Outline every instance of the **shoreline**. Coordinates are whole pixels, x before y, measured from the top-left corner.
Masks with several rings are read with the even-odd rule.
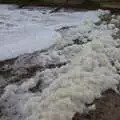
[[[99,9],[108,10],[120,10],[120,2],[116,1],[118,2],[114,1],[116,2],[95,2],[89,1],[91,2],[87,2],[79,3],[80,4],[74,3],[75,4],[71,3],[61,3],[45,2],[37,2],[21,3],[17,3],[13,2],[9,3],[10,2],[6,3],[8,2],[1,2],[0,4],[7,4],[12,5],[10,4],[18,5],[19,8],[29,7],[33,6],[31,7],[44,7],[42,6],[47,7],[54,7],[65,8],[69,8],[81,10],[95,10]]]

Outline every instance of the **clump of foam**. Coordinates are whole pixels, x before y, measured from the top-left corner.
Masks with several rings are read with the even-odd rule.
[[[72,29],[72,32],[74,32],[74,37],[79,36],[80,31],[86,34],[87,38],[92,40],[86,44],[84,44],[80,47],[80,51],[73,57],[72,56],[71,62],[67,68],[63,68],[51,70],[47,70],[39,74],[21,85],[10,85],[5,89],[5,93],[1,97],[0,101],[4,108],[3,110],[7,112],[8,117],[10,117],[14,120],[66,120],[70,120],[74,114],[74,113],[79,112],[81,113],[89,111],[90,108],[85,105],[92,103],[94,99],[100,97],[102,92],[110,88],[116,90],[116,85],[119,83],[120,77],[117,73],[117,71],[110,61],[116,60],[115,65],[119,67],[119,49],[116,48],[117,41],[114,40],[112,36],[116,31],[114,33],[114,27],[110,25],[103,24],[99,26],[95,26],[94,24],[88,24],[88,23],[81,27],[80,25],[77,29]],[[34,87],[37,83],[41,75],[45,75],[42,78],[44,82],[44,86],[46,83],[48,86],[44,88],[42,92],[33,93],[29,91],[29,88]],[[89,26],[93,26],[90,27],[91,35],[84,31],[82,27],[86,28],[88,30]],[[65,53],[71,49],[74,51],[79,49],[72,49],[73,46],[66,50],[65,49],[61,52]],[[69,40],[70,37],[65,36],[64,39]],[[103,14],[105,12],[99,11]],[[90,107],[92,108],[94,106],[94,105]],[[57,75],[57,77],[54,76]],[[74,38],[70,39],[71,40]]]

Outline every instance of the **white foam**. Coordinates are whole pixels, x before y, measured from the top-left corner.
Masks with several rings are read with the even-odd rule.
[[[95,105],[88,107],[84,104],[92,103],[95,98],[101,97],[101,93],[106,90],[110,88],[116,90],[117,84],[119,83],[120,77],[117,73],[115,66],[112,66],[111,61],[114,60],[116,61],[115,65],[119,67],[120,55],[119,56],[120,50],[115,47],[118,42],[113,39],[112,35],[115,34],[114,28],[108,27],[112,25],[103,24],[99,26],[95,26],[94,22],[90,22],[83,21],[87,24],[80,24],[77,29],[72,28],[70,33],[74,33],[73,35],[76,37],[83,33],[88,37],[91,41],[86,44],[82,45],[82,46],[78,54],[75,55],[68,66],[66,72],[65,68],[52,70],[47,70],[43,72],[45,81],[44,83],[49,85],[43,89],[42,93],[39,92],[35,93],[31,93],[28,88],[34,87],[39,79],[38,74],[34,77],[21,85],[10,85],[6,87],[5,91],[0,100],[0,102],[4,107],[4,111],[7,112],[8,117],[14,120],[68,120],[72,119],[74,113],[79,112],[81,113],[86,112],[91,108],[95,108]],[[70,34],[68,33],[66,37],[61,42],[68,40]],[[72,46],[70,51],[75,51],[73,50],[76,46]],[[53,75],[56,70],[57,78]],[[91,31],[89,35],[88,31]],[[60,72],[64,70],[65,72]],[[17,112],[17,114],[13,114]],[[53,56],[54,58],[54,53]]]

